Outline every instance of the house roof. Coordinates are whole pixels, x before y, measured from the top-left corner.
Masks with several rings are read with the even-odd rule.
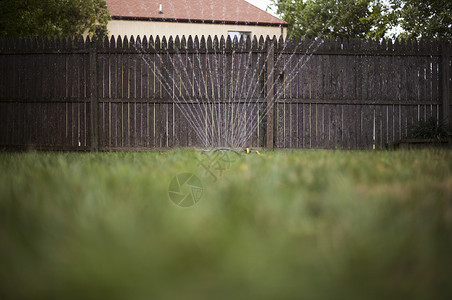
[[[154,21],[179,22],[204,23],[230,24],[247,25],[278,26],[289,26],[286,22],[266,12],[243,0],[106,0],[110,12],[113,19],[143,20]],[[161,4],[162,9],[162,13],[159,12]]]

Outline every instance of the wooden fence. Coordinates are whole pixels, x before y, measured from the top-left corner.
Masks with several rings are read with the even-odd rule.
[[[0,39],[0,147],[14,149],[103,150],[163,148],[167,147],[246,146],[274,148],[383,149],[387,143],[406,137],[411,124],[433,117],[440,122],[450,122],[451,94],[451,44],[432,41],[323,40],[319,39],[291,40],[256,38],[238,41],[222,38],[131,38],[111,37],[111,40],[97,41],[79,39]]]

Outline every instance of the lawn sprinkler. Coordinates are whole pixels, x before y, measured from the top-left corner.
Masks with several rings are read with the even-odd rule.
[[[204,152],[209,152],[213,153],[220,152],[231,152],[236,154],[239,155],[244,152],[245,154],[246,155],[253,154],[253,153],[258,155],[261,156],[261,154],[258,150],[254,150],[248,147],[243,150],[231,148],[223,147],[225,148],[219,148],[207,150],[201,150]]]
[[[261,153],[259,151],[250,149],[251,148],[247,148],[246,147],[245,152],[247,155],[250,154],[254,153],[260,156],[261,156]]]

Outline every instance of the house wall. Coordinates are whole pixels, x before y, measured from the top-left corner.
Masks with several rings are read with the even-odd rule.
[[[222,35],[227,36],[229,31],[242,31],[251,32],[251,36],[255,35],[258,36],[268,36],[273,37],[274,35],[278,37],[282,35],[286,39],[287,32],[287,28],[281,27],[259,26],[239,25],[217,24],[184,23],[166,22],[134,21],[126,20],[111,20],[108,25],[109,35],[119,36],[120,34],[123,38],[126,34],[128,37],[137,35],[144,36],[156,35],[163,36],[174,36],[179,35],[180,37],[183,35],[187,36],[191,35],[206,36]]]

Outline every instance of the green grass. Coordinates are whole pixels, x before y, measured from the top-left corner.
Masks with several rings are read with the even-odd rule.
[[[0,153],[0,299],[234,299],[452,299],[452,151],[432,150],[397,152],[284,151],[236,157],[221,175],[215,169],[217,180],[204,171],[198,160],[210,157],[193,150],[177,150],[166,152],[70,153]],[[189,208],[178,207],[169,200],[168,187],[172,177],[185,172],[194,173],[202,180],[204,190],[201,201]]]

